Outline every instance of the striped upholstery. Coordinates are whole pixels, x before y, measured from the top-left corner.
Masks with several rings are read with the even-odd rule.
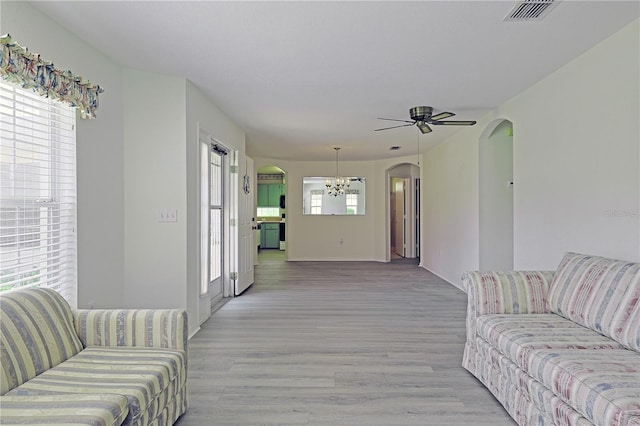
[[[44,424],[57,425],[80,425],[103,426],[116,426],[122,424],[128,413],[127,399],[123,396],[109,394],[93,395],[50,395],[26,396],[12,396],[6,395],[0,397],[1,414],[0,419],[0,424],[40,425]]]
[[[53,290],[35,288],[27,290],[11,292],[3,295],[0,304],[0,345],[2,363],[0,393],[3,395],[10,390],[20,385],[78,353],[83,347],[73,328],[73,318],[71,309],[65,300]]]
[[[172,425],[188,408],[187,373],[188,328],[186,312],[182,310],[121,310],[71,311],[65,300],[53,291],[42,289],[26,289],[0,295],[0,304],[2,387],[0,423],[44,423],[73,424]],[[57,411],[54,403],[60,399],[63,401]]]
[[[74,312],[77,334],[85,347],[95,346],[112,347],[122,346],[133,347],[151,347],[175,349],[187,351],[188,343],[187,316],[185,311],[176,309],[171,310],[127,309],[123,310],[79,310]]]
[[[463,366],[474,374],[476,357],[475,350],[476,319],[482,315],[491,314],[524,314],[547,313],[546,295],[554,272],[542,271],[506,271],[504,272],[468,272],[462,275],[463,288],[467,291],[468,299],[466,323],[467,340],[463,357]]]
[[[531,352],[537,349],[624,349],[622,345],[589,329],[554,314],[534,314],[530,315],[486,315],[479,318],[477,327],[479,336],[511,359],[518,367],[526,369]]]
[[[636,353],[626,349],[597,351],[541,349],[533,352],[527,370],[530,375],[596,425],[626,425],[640,410],[640,356]]]
[[[629,348],[640,351],[640,263],[633,263],[574,253],[567,253],[560,263],[550,288],[548,301],[550,311],[614,339]]]
[[[146,425],[160,414],[166,402],[171,401],[184,386],[186,382],[185,360],[186,354],[182,351],[168,349],[126,348],[111,348],[91,347],[84,350],[72,358],[9,392],[8,395],[48,395],[71,394],[95,394],[112,393],[126,396],[129,404],[129,414],[124,424]]]
[[[519,425],[554,426],[593,426],[592,422],[588,420],[580,413],[518,367],[507,357],[479,337],[478,342],[478,349],[479,359],[483,361],[479,365],[478,379],[492,392]]]
[[[556,273],[534,272],[470,272],[463,275],[463,283],[468,292],[467,333],[463,365],[493,393],[519,425],[556,426],[596,425],[609,426],[640,426],[640,264],[571,253],[566,253]]]

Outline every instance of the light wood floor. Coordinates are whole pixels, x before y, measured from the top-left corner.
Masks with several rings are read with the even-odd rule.
[[[190,342],[189,365],[190,409],[178,422],[178,426],[205,425],[509,425],[515,424],[488,391],[472,376],[460,367],[465,335],[464,322],[466,294],[406,259],[389,263],[365,262],[284,262],[279,251],[262,251],[253,286],[242,295],[228,302],[208,320]]]

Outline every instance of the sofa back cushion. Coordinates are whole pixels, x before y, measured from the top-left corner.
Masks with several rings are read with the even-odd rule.
[[[1,357],[0,396],[47,370],[57,365],[81,351],[83,347],[74,330],[72,312],[69,305],[57,292],[47,289],[32,288],[8,293],[0,296],[0,353]]]
[[[562,260],[555,274],[549,290],[548,303],[549,310],[586,327],[590,328],[617,341],[628,348],[640,351],[640,263],[636,263],[574,253],[567,253]]]

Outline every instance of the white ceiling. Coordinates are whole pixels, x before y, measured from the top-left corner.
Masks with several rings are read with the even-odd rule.
[[[409,119],[409,108],[420,105],[434,106],[435,111],[457,112],[455,119],[477,119],[567,63],[639,16],[639,1],[561,1],[543,20],[532,22],[503,22],[516,1],[476,1],[350,2],[289,1],[230,2],[208,1],[55,1],[33,2],[37,7],[115,61],[129,67],[187,77],[247,133],[247,149],[249,156],[299,160],[333,160],[335,146],[341,146],[340,160],[366,160],[416,154],[419,132],[414,126],[375,133],[373,129],[392,125],[376,117]],[[439,126],[432,133],[420,136],[421,147],[431,146],[458,129]],[[393,144],[403,147],[398,151],[388,151]]]

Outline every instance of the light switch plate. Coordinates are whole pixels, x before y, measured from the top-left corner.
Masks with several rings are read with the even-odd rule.
[[[161,222],[177,222],[177,210],[173,209],[164,209],[159,211],[158,216],[158,221]]]

